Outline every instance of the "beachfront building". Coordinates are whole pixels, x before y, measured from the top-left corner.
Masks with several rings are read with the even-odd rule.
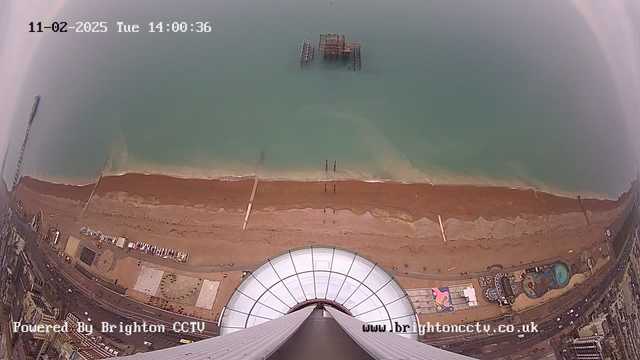
[[[452,285],[441,287],[408,289],[407,292],[416,310],[417,314],[421,315],[451,312],[461,310],[466,310],[478,306],[477,296],[473,284],[462,284],[458,285]]]
[[[418,342],[419,325],[417,315],[408,294],[397,280],[385,269],[378,264],[352,251],[331,247],[306,247],[288,251],[270,259],[244,277],[225,307],[219,321],[220,336],[178,347],[133,355],[132,359],[238,359],[242,358],[279,359],[357,359],[412,358],[442,360],[470,358],[443,350]]]
[[[603,350],[602,346],[603,336],[592,336],[589,337],[574,339],[571,344],[571,354],[574,359],[591,360],[599,360],[603,359]]]
[[[53,324],[55,321],[55,316],[47,302],[39,295],[28,291],[23,301],[24,312],[22,318],[22,324],[31,325],[42,325]],[[21,334],[21,345],[24,346],[26,354],[33,356],[37,359],[47,351],[52,334],[34,331]]]
[[[603,313],[589,323],[578,329],[578,333],[580,338],[595,336],[605,336],[609,332],[608,329],[609,328],[607,320],[606,321],[607,314]]]

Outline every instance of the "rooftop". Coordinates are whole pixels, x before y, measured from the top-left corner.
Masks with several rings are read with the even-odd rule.
[[[48,303],[39,295],[38,294],[30,293],[30,296],[37,308],[38,308],[46,315],[54,316],[53,315],[53,314],[49,309]]]
[[[358,254],[344,249],[329,247],[307,247],[288,251],[268,260],[245,278],[231,297],[220,319],[220,334],[227,334],[281,317],[311,303],[326,303],[366,323],[392,325],[392,321],[407,326],[412,330],[400,335],[418,340],[418,325],[415,310],[408,295],[394,277],[381,266]]]

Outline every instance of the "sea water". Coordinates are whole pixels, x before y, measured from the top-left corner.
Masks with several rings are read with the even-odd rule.
[[[298,179],[351,178],[528,186],[561,192],[592,193],[615,197],[628,188],[637,168],[629,148],[621,104],[604,56],[588,26],[569,1],[428,1],[336,0],[332,1],[254,0],[212,1],[128,1],[90,2],[71,0],[51,19],[75,26],[77,21],[107,21],[108,33],[46,33],[32,61],[12,119],[11,146],[5,179],[12,177],[34,95],[42,96],[23,162],[22,173],[50,180],[81,183],[96,180],[104,166],[107,173],[141,172],[203,177],[241,176],[256,173],[261,152],[266,152],[260,175],[264,177]],[[363,43],[362,71],[347,71],[347,62],[324,61],[317,48],[320,33],[343,33],[348,41]],[[197,22],[208,22],[212,32],[149,32],[149,23],[185,22],[197,29]],[[315,41],[316,60],[302,69],[298,63],[302,39]],[[117,21],[141,26],[140,33],[117,33]]]

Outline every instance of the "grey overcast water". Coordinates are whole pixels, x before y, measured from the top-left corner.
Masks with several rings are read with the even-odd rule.
[[[42,39],[22,88],[12,124],[8,170],[16,163],[33,97],[40,93],[42,99],[25,154],[23,173],[45,179],[82,184],[97,179],[107,158],[109,173],[144,172],[200,177],[240,176],[253,173],[262,149],[267,153],[261,175],[268,178],[323,179],[325,159],[338,161],[337,177],[526,186],[562,193],[587,194],[614,197],[627,189],[636,172],[636,164],[629,146],[621,104],[603,54],[587,24],[569,1],[429,1],[335,0],[331,1],[255,0],[211,1],[124,1],[92,2],[72,0],[53,18],[73,26],[78,21],[108,21],[108,33],[48,33]],[[319,55],[309,68],[299,69],[300,42],[331,32],[346,34],[347,41],[363,43],[363,63],[361,72],[347,72],[346,63],[324,62]],[[210,22],[211,33],[148,33],[150,22]],[[117,33],[116,21],[139,24],[141,33]]]

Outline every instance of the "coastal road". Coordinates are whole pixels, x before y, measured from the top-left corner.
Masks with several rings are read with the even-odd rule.
[[[118,314],[118,318],[123,318],[140,323],[145,322],[152,324],[164,325],[168,329],[172,329],[174,322],[190,322],[195,321],[204,322],[205,329],[202,333],[188,334],[183,338],[207,338],[217,335],[217,324],[183,315],[170,312],[153,307],[125,297],[85,277],[56,255],[50,245],[37,242],[37,235],[25,224],[18,221],[14,224],[19,233],[27,242],[28,249],[35,260],[46,269],[47,264],[56,271],[60,279],[67,281],[72,290],[71,295],[75,292],[86,298],[88,303],[92,303],[103,311],[112,314]]]
[[[120,312],[110,311],[106,310],[99,306],[75,286],[69,283],[64,275],[62,275],[45,259],[42,253],[33,248],[31,243],[25,248],[29,254],[31,259],[45,277],[45,281],[55,288],[62,305],[63,309],[72,313],[84,322],[89,324],[89,317],[96,331],[100,331],[100,324],[104,322],[117,325],[121,323],[124,325],[132,324],[132,320],[124,316]],[[124,350],[129,350],[125,344],[133,345],[136,348],[146,348],[143,342],[148,339],[148,334],[138,333],[133,333],[130,335],[114,333],[115,334],[103,334],[114,340],[112,344]],[[154,348],[158,349],[178,345],[180,338],[177,334],[169,333],[164,334],[156,334],[157,341],[153,342]],[[198,339],[190,336],[183,337],[194,340]],[[72,288],[71,292],[67,291]]]

